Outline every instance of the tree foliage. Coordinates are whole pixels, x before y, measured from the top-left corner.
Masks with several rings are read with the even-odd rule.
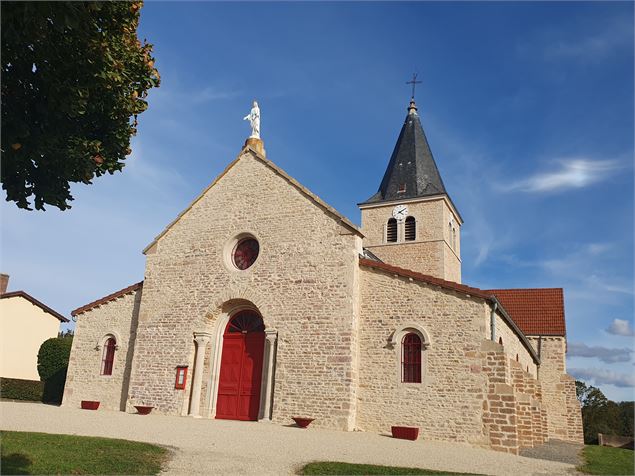
[[[1,181],[9,201],[14,201],[18,207],[29,209],[32,201],[36,209],[44,209],[45,203],[64,210],[70,207],[70,183],[81,182],[89,185],[94,177],[122,170],[126,156],[130,153],[130,139],[136,132],[137,116],[147,108],[147,90],[159,85],[159,77],[151,55],[152,45],[138,40],[137,30],[142,2],[66,2],[1,2],[2,72],[1,96],[2,100]]]
[[[586,384],[581,381],[576,381],[576,390],[577,396],[582,408],[582,413],[584,436],[585,443],[590,444],[597,444],[598,438],[598,433],[610,435],[633,436],[634,402],[615,402],[608,399],[599,388]]]
[[[63,337],[51,338],[43,342],[38,353],[38,363],[37,368],[40,378],[44,382],[43,401],[61,403],[65,383],[68,364],[73,340],[73,336]]]

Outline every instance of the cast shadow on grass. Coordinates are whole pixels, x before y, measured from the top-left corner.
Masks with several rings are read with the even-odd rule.
[[[32,460],[27,456],[23,454],[19,453],[13,453],[8,455],[2,455],[1,461],[3,474],[21,475],[25,475],[30,474],[29,468],[32,464]]]

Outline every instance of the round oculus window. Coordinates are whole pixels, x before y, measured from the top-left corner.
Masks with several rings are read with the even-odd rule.
[[[235,266],[240,270],[244,270],[252,266],[259,254],[259,244],[257,240],[253,238],[244,238],[237,243],[232,254],[232,259]]]

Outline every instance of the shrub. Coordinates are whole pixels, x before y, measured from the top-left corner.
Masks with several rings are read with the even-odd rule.
[[[0,397],[7,399],[37,401],[42,401],[44,383],[40,381],[26,380],[21,379],[1,378],[0,381]]]
[[[61,403],[63,394],[68,363],[73,339],[71,335],[70,337],[62,337],[47,339],[41,346],[38,353],[38,372],[42,381],[44,380],[43,401],[49,403]]]

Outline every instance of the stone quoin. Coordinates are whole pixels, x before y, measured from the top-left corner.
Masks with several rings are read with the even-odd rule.
[[[134,411],[134,405],[152,406],[154,413],[204,418],[225,418],[289,424],[293,416],[314,417],[313,427],[388,433],[393,426],[418,427],[422,439],[466,442],[512,453],[554,438],[582,443],[581,417],[573,379],[566,374],[566,332],[562,289],[483,290],[461,284],[461,215],[447,191],[432,154],[413,98],[378,192],[362,203],[360,229],[265,157],[262,139],[253,131],[236,159],[144,250],[146,261],[144,280],[72,311],[77,320],[63,403],[77,408],[82,400],[101,401],[100,410]]]

